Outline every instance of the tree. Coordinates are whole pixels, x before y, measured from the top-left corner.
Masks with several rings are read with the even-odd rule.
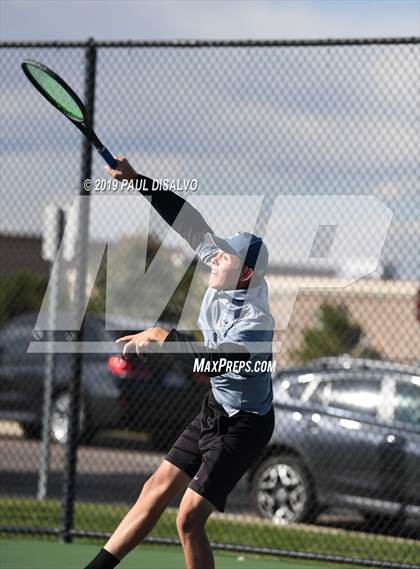
[[[145,246],[145,239],[137,236],[133,238],[124,238],[118,244],[118,256],[113,267],[114,274],[118,276],[118,283],[113,283],[115,297],[119,306],[124,306],[124,313],[117,316],[130,316],[137,315],[147,320],[147,314],[154,313],[153,306],[160,297],[165,294],[165,290],[171,285],[175,285],[179,274],[175,269],[167,278],[171,281],[157,282],[148,291],[143,291],[147,299],[146,306],[139,306],[136,297],[137,286],[136,275],[130,268],[138,261]],[[176,324],[182,312],[186,296],[196,269],[196,261],[193,261],[177,286],[170,300],[160,316],[160,320]],[[95,283],[87,310],[94,313],[105,314],[106,298],[106,255],[104,255]],[[148,240],[146,263],[146,270],[162,244],[157,239],[152,237]],[[170,252],[162,251],[163,261],[173,266]],[[198,296],[192,301],[199,306],[201,300]],[[129,291],[133,292],[131,298]]]
[[[21,270],[12,275],[0,276],[0,324],[2,324],[11,318],[27,311],[37,311],[40,309],[47,285],[48,279],[33,272],[28,270]]]
[[[378,351],[368,345],[367,338],[361,326],[352,319],[346,306],[345,305],[335,306],[328,303],[323,303],[319,309],[315,326],[305,329],[301,346],[292,352],[292,359],[300,363],[304,363],[316,358],[336,356],[347,354],[357,357],[380,359],[381,355]]]

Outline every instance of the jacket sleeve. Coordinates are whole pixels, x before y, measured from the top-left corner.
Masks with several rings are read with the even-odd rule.
[[[205,359],[206,363],[210,361],[211,367],[215,365],[215,369],[205,373],[210,377],[221,375],[226,371],[224,368],[228,362],[247,361],[250,357],[249,352],[242,346],[236,343],[232,343],[226,342],[221,344],[215,349],[207,347],[200,343],[189,341],[186,336],[173,328],[163,343],[163,352],[172,342],[177,344],[171,347],[171,353],[175,353],[177,358],[181,361],[192,371],[194,367],[194,359]]]
[[[201,215],[192,205],[174,192],[165,190],[152,179],[138,174],[135,184],[140,190],[141,194],[147,197],[151,197],[151,205],[168,224],[188,242],[190,246],[194,249],[199,257],[205,264],[209,265],[211,259],[217,251],[216,247],[205,239],[205,233],[213,234],[214,232]]]

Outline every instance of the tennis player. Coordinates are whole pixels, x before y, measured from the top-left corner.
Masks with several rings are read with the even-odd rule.
[[[111,569],[142,540],[148,535],[171,500],[183,492],[176,523],[183,549],[187,569],[214,569],[214,558],[205,529],[206,521],[214,510],[224,511],[228,495],[271,438],[274,427],[274,414],[272,404],[272,380],[270,372],[260,373],[261,362],[271,361],[274,320],[269,310],[267,285],[264,276],[268,262],[268,252],[261,238],[249,233],[240,232],[226,238],[217,237],[198,211],[176,193],[161,189],[156,190],[151,179],[137,174],[125,158],[117,157],[118,169],[106,169],[115,179],[132,181],[143,195],[150,196],[152,206],[172,228],[184,237],[204,263],[210,267],[209,285],[203,300],[198,321],[205,343],[191,343],[177,329],[167,330],[157,327],[119,339],[124,344],[123,353],[135,349],[139,356],[151,342],[161,351],[170,348],[192,371],[195,358],[205,358],[211,383],[199,413],[178,438],[154,474],[146,481],[136,502],[120,523],[104,547],[85,569]],[[264,345],[263,351],[255,347]]]

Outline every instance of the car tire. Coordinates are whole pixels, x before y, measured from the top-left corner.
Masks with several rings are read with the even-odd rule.
[[[70,402],[70,394],[68,391],[64,391],[57,394],[53,400],[51,412],[51,422],[50,426],[51,438],[54,442],[64,445],[66,444],[67,440],[69,424]],[[86,403],[82,396],[80,400],[79,423],[79,442],[85,442],[93,435],[89,428],[88,421]]]
[[[314,521],[320,511],[317,502],[311,478],[301,460],[295,456],[288,454],[281,454],[267,458],[261,463],[252,476],[250,489],[253,505],[261,517],[267,518],[278,524],[287,524]]]

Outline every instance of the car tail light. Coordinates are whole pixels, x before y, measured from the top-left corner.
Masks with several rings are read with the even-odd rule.
[[[119,356],[111,356],[108,358],[107,365],[108,369],[110,370],[112,374],[121,378],[125,378],[133,372],[133,365],[128,361]]]

